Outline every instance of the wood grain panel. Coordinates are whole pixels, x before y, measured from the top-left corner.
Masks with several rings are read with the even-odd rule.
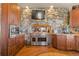
[[[68,33],[67,38],[67,50],[75,50],[75,42],[76,44],[75,40],[75,36],[70,34],[70,36]]]
[[[79,36],[75,36],[76,40],[75,38],[76,42],[76,51],[79,51]]]
[[[16,4],[9,4],[8,9],[8,18],[9,24],[13,24],[19,26],[20,18],[20,7]],[[18,9],[18,7],[19,7],[19,8]]]
[[[20,18],[20,9],[18,5],[13,3],[14,4],[8,4],[8,26],[10,26],[10,24],[14,25],[19,26]],[[19,45],[19,38],[20,36],[19,35],[13,38],[8,38],[8,55],[15,55],[17,51],[19,51],[20,48],[19,47],[20,43]]]
[[[19,35],[14,38],[12,38],[8,39],[8,55],[11,56],[16,54],[24,45],[24,37],[25,39],[24,35]]]
[[[1,5],[2,10],[2,14],[1,18],[2,16],[1,20],[2,18],[1,23],[2,23],[1,27],[2,25],[1,30],[2,28],[1,32],[2,30],[2,41],[1,54],[3,55],[7,55],[8,51],[7,53],[8,49],[7,45],[9,44],[7,44],[8,40],[8,4],[6,3]]]
[[[18,52],[24,45],[24,37],[25,39],[24,35],[20,35],[16,37],[16,51]]]
[[[2,55],[15,55],[13,54],[17,51],[15,51],[16,47],[15,49],[16,46],[14,42],[16,41],[14,39],[10,39],[9,36],[9,28],[10,24],[13,24],[19,26],[20,14],[20,9],[18,9],[18,5],[16,4],[12,4],[8,3],[10,4],[6,3],[4,3],[1,5],[2,11],[2,16],[1,21],[2,25],[1,30],[2,28],[2,39],[1,52]],[[8,40],[9,40],[9,41],[8,42]]]
[[[57,35],[57,48],[59,49],[66,50],[66,42],[67,38],[66,40],[66,35]]]
[[[52,43],[53,47],[57,48],[57,35],[53,34],[52,37]]]
[[[1,4],[0,7],[0,56],[1,54],[1,33],[2,35],[1,30]]]
[[[75,9],[70,11],[70,26],[73,27],[79,26],[79,8]]]

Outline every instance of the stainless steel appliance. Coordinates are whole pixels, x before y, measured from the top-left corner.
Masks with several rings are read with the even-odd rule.
[[[48,45],[49,43],[50,38],[49,37],[48,33],[44,32],[40,32],[42,33],[39,32],[37,33],[31,33],[31,45]]]

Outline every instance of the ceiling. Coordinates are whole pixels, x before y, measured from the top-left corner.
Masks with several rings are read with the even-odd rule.
[[[23,8],[25,8],[25,6],[29,6],[29,8],[47,8],[52,5],[55,7],[68,8],[68,9],[72,8],[73,5],[79,5],[79,3],[21,3],[17,4],[19,5]]]

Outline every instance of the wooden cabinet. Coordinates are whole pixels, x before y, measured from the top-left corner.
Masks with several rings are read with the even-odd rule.
[[[0,56],[1,54],[1,4],[0,6]]]
[[[78,35],[74,34],[60,34],[58,35],[52,35],[52,41],[53,47],[58,48],[56,49],[66,50],[70,50],[79,51],[79,35],[77,34]]]
[[[19,26],[20,18],[20,7],[16,4],[8,4],[8,24],[13,24]]]
[[[12,52],[11,51],[14,51],[15,48],[15,46],[14,47],[11,47],[11,46],[13,46],[13,43],[14,41],[11,40],[10,42],[11,42],[11,46],[10,47],[8,47],[8,43],[9,41],[8,40],[9,40],[9,27],[11,23],[13,25],[19,26],[19,20],[20,20],[20,9],[18,5],[13,3],[13,4],[3,3],[3,4],[1,4],[1,23],[0,23],[1,25],[0,26],[2,27],[0,28],[1,30],[0,30],[0,35],[1,37],[0,37],[1,41],[0,41],[1,43],[0,43],[0,47],[1,47],[0,49],[2,50],[0,51],[2,56],[3,55],[4,56],[5,55],[6,56],[6,55],[10,55]],[[10,50],[8,50],[10,48]],[[2,35],[1,35],[2,32]],[[3,31],[1,32],[1,31]],[[14,48],[12,49],[12,48]],[[8,53],[8,52],[10,52]],[[10,47],[11,47],[11,48]],[[13,55],[13,54],[12,54]]]
[[[66,50],[66,42],[67,38],[66,40],[66,35],[57,35],[57,48],[59,49]]]
[[[1,11],[2,9],[1,14],[1,29],[2,33],[1,38],[1,55],[2,55],[6,56],[8,52],[7,53],[8,46],[7,48],[8,42],[8,32],[9,34],[8,27],[8,4],[6,2],[5,4],[1,4]]]
[[[70,11],[70,26],[73,27],[79,26],[79,8],[77,8],[75,9]]]
[[[67,50],[75,50],[76,46],[75,48],[75,42],[76,44],[75,40],[75,36],[72,34],[67,34]]]
[[[21,37],[19,36],[17,37],[16,38],[16,51],[18,52],[21,47],[20,46],[20,41]]]
[[[10,25],[14,25],[18,27],[19,26],[20,18],[20,7],[16,4],[8,4],[8,27],[10,27]],[[10,38],[9,41],[10,41],[9,44],[12,45],[8,47],[8,55],[15,55],[16,52],[19,51],[20,48],[19,47],[20,43],[19,45],[19,36],[20,38],[19,34],[17,34],[19,35],[14,38]]]
[[[23,47],[25,43],[24,42],[25,36],[24,35],[20,35],[16,37],[16,52],[17,52]]]
[[[15,42],[15,38],[11,38],[9,39],[8,40],[8,55],[11,56],[15,54],[15,49],[16,51],[15,47],[16,49],[15,44],[16,46]]]
[[[0,57],[1,55],[1,40],[0,42]]]
[[[0,57],[1,55],[1,37],[0,39]]]
[[[79,36],[75,36],[76,44],[76,51],[79,51]]]
[[[53,34],[52,37],[52,43],[53,47],[57,48],[57,35]]]
[[[8,39],[8,55],[11,56],[15,55],[24,45],[24,39],[25,39],[24,35],[19,35],[14,38],[12,38]]]

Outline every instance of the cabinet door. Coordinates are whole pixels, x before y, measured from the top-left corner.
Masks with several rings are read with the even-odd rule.
[[[16,51],[18,52],[24,45],[24,35],[20,35],[16,37]]]
[[[75,9],[70,12],[70,26],[73,27],[79,26],[79,8]]]
[[[9,39],[8,40],[8,55],[14,55],[16,50],[14,49],[16,48],[15,45],[15,38],[11,38]]]
[[[26,36],[22,35],[21,39],[21,43],[23,47],[25,43],[25,41],[24,43],[25,37]]]
[[[55,47],[56,49],[57,45],[57,36],[56,35],[52,35],[52,41],[53,47]]]
[[[24,45],[24,35],[21,35],[20,38],[20,47],[22,48]]]
[[[8,4],[6,3],[7,4],[4,3],[2,4],[1,5],[1,10],[2,8],[1,15],[1,32],[2,30],[1,39],[2,37],[1,44],[1,55],[5,56],[8,55],[7,49],[9,48],[7,47],[8,41],[8,32],[9,34],[8,25]]]
[[[0,56],[1,54],[1,9],[0,10]],[[1,8],[1,4],[0,7]]]
[[[0,41],[0,57],[1,55],[1,39]]]
[[[75,36],[76,40],[76,50],[79,51],[79,36]]]
[[[19,50],[19,36],[18,36],[15,38],[16,42],[15,40],[16,44],[16,52],[20,51]]]
[[[71,35],[67,35],[67,50],[75,50],[75,36],[74,36],[70,34]]]
[[[18,7],[17,4],[9,4],[8,7],[8,22],[9,24],[13,24],[19,26],[20,13],[20,9],[16,8]]]
[[[66,50],[66,35],[57,35],[57,48],[62,50]]]
[[[12,48],[10,47],[8,47],[8,56],[12,56]]]

